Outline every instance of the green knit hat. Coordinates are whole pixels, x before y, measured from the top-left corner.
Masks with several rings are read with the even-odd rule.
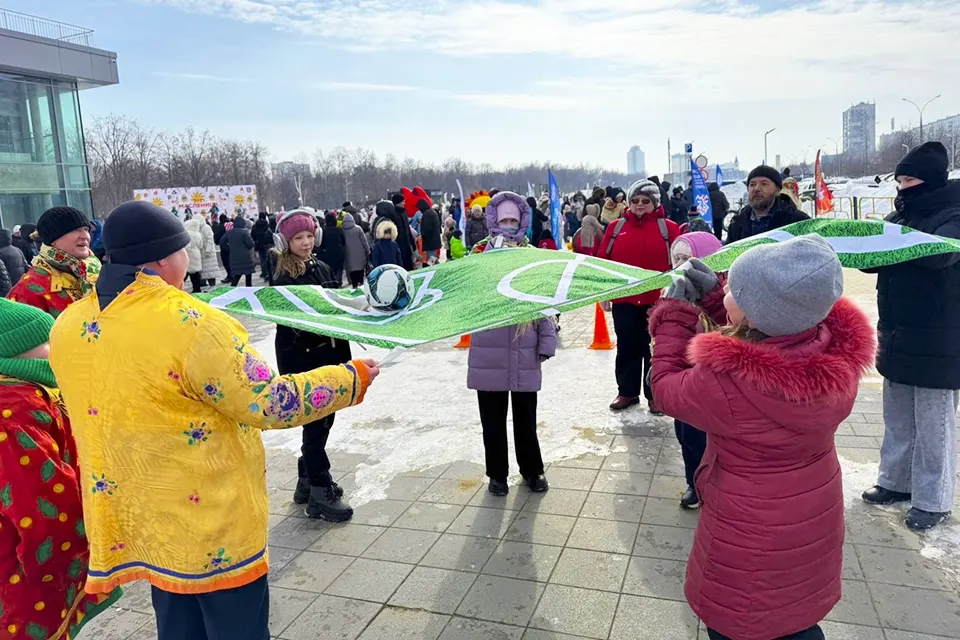
[[[54,320],[51,316],[37,308],[18,302],[0,298],[0,358],[13,358],[29,351],[49,341],[49,336]]]

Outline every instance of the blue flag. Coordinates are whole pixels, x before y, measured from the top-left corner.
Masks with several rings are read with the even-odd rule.
[[[557,183],[551,171],[548,170],[549,186],[549,193],[551,212],[551,232],[558,247],[560,246],[562,241],[561,224],[561,215],[562,201]],[[539,238],[534,240],[534,244],[539,244]]]
[[[716,181],[719,187],[723,187],[723,174],[721,168],[719,164],[716,164]]]
[[[696,206],[699,214],[708,224],[712,225],[712,207],[706,182],[699,168],[693,159],[691,159],[692,184],[693,192],[693,206]]]

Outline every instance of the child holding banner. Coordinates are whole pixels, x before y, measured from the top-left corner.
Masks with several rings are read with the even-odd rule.
[[[306,505],[305,510],[307,516],[334,522],[346,521],[352,517],[354,510],[342,499],[343,491],[330,475],[331,462],[324,449],[336,415],[331,413],[303,426],[301,456],[298,460],[298,481],[293,499],[296,504]],[[277,223],[278,237],[282,239],[282,246],[275,248],[276,264],[274,282],[275,286],[311,285],[329,288],[339,288],[341,283],[330,267],[312,255],[319,223],[309,211],[298,209],[285,214]],[[348,363],[351,359],[351,349],[348,341],[278,325],[275,340],[275,349],[279,371],[282,375],[306,372],[318,367]]]
[[[516,454],[520,474],[533,492],[544,492],[548,490],[537,434],[537,396],[542,384],[541,363],[555,355],[557,340],[556,323],[552,317],[534,322],[500,328],[473,334],[468,359],[467,387],[477,391],[490,493],[496,496],[507,496],[509,468],[506,427],[508,406],[512,402]],[[496,248],[527,246],[526,232],[531,222],[531,209],[520,195],[510,192],[498,192],[486,208],[487,224],[492,236],[475,246],[474,253]]]
[[[696,476],[697,489],[703,503],[688,566],[685,593],[691,607],[707,627],[710,640],[824,639],[819,623],[841,598],[844,527],[842,475],[833,439],[838,426],[852,412],[861,375],[873,364],[876,345],[870,322],[854,303],[842,298],[842,267],[830,244],[816,235],[751,248],[732,264],[727,285],[721,289],[717,276],[701,261],[691,260],[651,313],[650,330],[657,344],[652,366],[652,388],[658,404],[671,415],[708,433],[707,449]],[[729,322],[722,330],[704,332],[704,314],[714,322]]]

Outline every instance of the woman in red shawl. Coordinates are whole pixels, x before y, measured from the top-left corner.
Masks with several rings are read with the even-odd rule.
[[[34,307],[0,298],[0,467],[3,471],[0,480],[0,638],[21,638],[41,640],[68,640],[75,637],[84,623],[114,602],[123,593],[118,590],[109,595],[87,595],[84,591],[88,560],[88,547],[84,527],[76,451],[66,414],[62,408],[55,379],[47,361],[49,350],[47,340],[54,318]]]

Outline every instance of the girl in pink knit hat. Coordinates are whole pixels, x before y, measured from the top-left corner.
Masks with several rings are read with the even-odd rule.
[[[303,426],[301,456],[298,461],[298,481],[293,501],[304,506],[307,517],[336,522],[346,521],[352,517],[354,511],[343,499],[343,491],[333,479],[330,473],[331,464],[324,447],[335,418],[335,413],[326,417]],[[274,251],[276,262],[274,286],[311,285],[338,289],[340,284],[329,266],[312,255],[320,229],[316,218],[310,210],[298,209],[287,213],[277,220],[278,247]],[[343,364],[352,360],[350,344],[346,341],[278,325],[275,342],[278,370],[284,374],[306,372],[320,366]]]
[[[707,434],[690,424],[674,419],[675,435],[680,445],[684,464],[687,488],[680,500],[680,507],[684,509],[699,509],[700,499],[695,488],[694,476],[706,450]],[[705,258],[722,248],[722,243],[712,233],[697,231],[684,234],[678,237],[671,246],[670,254],[672,266],[678,268],[692,258]]]

